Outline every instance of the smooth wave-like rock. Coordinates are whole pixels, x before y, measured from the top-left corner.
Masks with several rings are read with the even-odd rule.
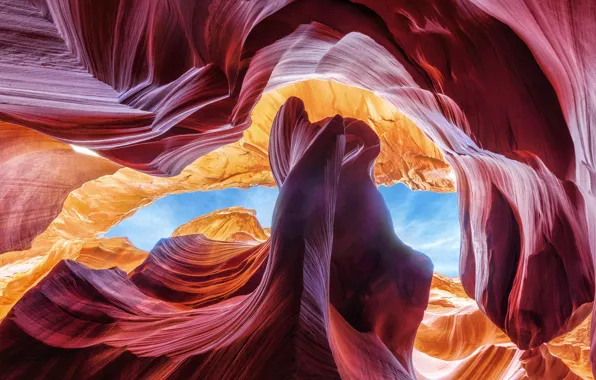
[[[119,164],[155,175],[177,175],[190,163],[227,144],[237,142],[251,123],[250,116],[263,93],[306,79],[329,80],[371,91],[405,115],[431,139],[456,173],[463,239],[460,270],[463,288],[490,320],[506,333],[518,347],[544,358],[542,345],[570,330],[580,322],[586,305],[594,301],[594,255],[596,244],[596,152],[593,59],[596,55],[593,39],[596,7],[592,1],[480,0],[459,1],[289,0],[239,2],[234,0],[129,2],[123,1],[0,0],[0,37],[4,54],[0,55],[0,119],[66,142],[89,148]],[[60,208],[62,197],[55,197],[31,210],[36,226],[12,225],[2,241],[9,241],[2,251],[26,248]],[[10,202],[23,215],[27,203]],[[369,340],[360,347],[378,347]],[[337,326],[345,326],[330,312]],[[360,339],[358,334],[348,334],[350,340]],[[31,259],[31,253],[23,253],[21,259]],[[341,367],[349,374],[355,367]]]
[[[202,234],[211,239],[216,240],[225,241],[229,240],[233,241],[244,240],[263,241],[268,239],[269,235],[260,224],[256,217],[256,211],[243,208],[244,207],[232,207],[215,211],[194,219],[175,229],[171,236],[179,236],[195,234]]]
[[[375,181],[379,184],[391,185],[397,181],[402,182],[415,189],[432,189],[438,191],[451,191],[453,187],[452,171],[444,162],[436,146],[427,139],[418,128],[389,104],[370,92],[340,84],[326,81],[311,80],[287,86],[265,93],[253,111],[254,119],[250,127],[239,142],[225,146],[200,158],[183,170],[180,175],[173,177],[155,177],[126,168],[86,183],[69,194],[60,213],[43,233],[37,236],[29,250],[10,252],[0,256],[0,273],[2,268],[11,273],[10,277],[32,276],[28,283],[33,284],[48,272],[59,259],[73,259],[63,244],[74,244],[76,250],[80,240],[89,241],[97,238],[123,219],[133,215],[139,209],[166,195],[184,192],[214,190],[228,187],[273,186],[274,182],[268,160],[269,134],[274,115],[285,100],[291,96],[298,96],[304,99],[305,109],[318,119],[339,114],[364,119],[379,136],[382,142],[379,158],[375,162]],[[204,223],[211,223],[199,216],[200,226],[182,226],[178,229],[204,234],[210,238],[221,240],[215,230],[213,235]],[[12,287],[11,294],[4,299],[6,310],[26,291],[29,287]],[[38,262],[38,269],[32,272],[29,266],[16,265],[25,259]],[[84,161],[87,157],[77,153],[72,159],[75,163],[79,157]],[[264,239],[263,232],[255,232],[255,238]],[[51,253],[56,256],[51,260],[46,259]],[[322,100],[316,94],[325,94]]]
[[[416,335],[415,343],[414,366],[419,378],[471,379],[496,378],[529,378],[533,379],[562,378],[562,374],[568,378],[592,378],[589,362],[589,328],[591,318],[587,318],[574,330],[551,341],[547,348],[525,353],[516,348],[504,333],[485,317],[473,300],[467,297],[460,282],[435,273],[431,284],[429,304]],[[268,252],[268,245],[251,250],[245,245],[231,245],[227,248],[214,241],[196,235],[183,240],[161,241],[152,252],[157,261],[150,260],[136,270],[135,281],[141,290],[149,294],[160,294],[165,298],[193,307],[211,304],[231,294],[239,294],[255,288],[255,283],[262,275],[261,268]],[[257,221],[254,211],[235,206],[204,215],[180,227],[181,235],[204,234],[212,239],[222,241],[255,241],[255,236],[262,236],[264,231]],[[102,269],[117,266],[127,272],[131,272],[145,259],[147,253],[139,250],[135,253],[127,239],[112,238],[89,241],[71,258],[93,269]],[[242,263],[242,257],[229,261],[238,252],[245,252],[245,259],[254,260],[247,265],[241,265],[249,270],[238,272],[226,271],[225,277],[216,278],[230,262]],[[212,275],[201,282],[205,274],[195,269],[210,266]],[[193,251],[185,253],[192,256],[192,260],[175,262],[184,257],[185,247],[191,247]],[[173,289],[166,287],[168,283],[174,285]],[[179,277],[174,277],[169,273],[177,273]],[[20,263],[24,270],[27,263]],[[219,246],[222,250],[213,250]]]
[[[428,258],[403,244],[393,233],[391,218],[371,175],[372,164],[380,150],[379,139],[365,123],[337,116],[311,125],[301,101],[293,97],[280,109],[271,133],[270,158],[274,176],[280,188],[269,240],[264,243],[211,241],[195,234],[160,240],[145,262],[128,276],[120,269],[92,270],[73,261],[62,261],[17,303],[0,325],[0,353],[11,376],[52,376],[57,374],[106,376],[118,373],[128,376],[197,376],[204,378],[277,378],[284,376],[331,378],[410,378],[413,374],[411,357],[416,331],[427,304],[433,267]],[[45,364],[38,366],[24,365],[42,355]],[[52,319],[34,318],[36,313],[52,315]],[[370,227],[362,231],[361,220]],[[357,269],[361,276],[348,275]],[[28,346],[27,352],[14,348]],[[266,264],[257,264],[266,257]]]
[[[69,258],[82,264],[91,269],[105,269],[116,267],[128,273],[132,271],[146,259],[148,252],[141,250],[136,247],[126,238],[103,238],[88,241],[84,243],[78,253]]]
[[[588,329],[591,321],[591,317],[585,318],[591,307],[589,304],[584,305],[582,313],[585,319],[576,328],[548,343],[527,351],[521,350],[514,345],[504,332],[491,322],[479,309],[474,300],[467,297],[459,280],[445,277],[435,273],[431,287],[429,305],[416,336],[414,356],[414,364],[419,378],[426,379],[526,379],[592,379],[589,357],[590,346]]]
[[[279,107],[290,96],[304,97],[306,110],[321,118],[337,114],[366,120],[382,139],[381,157],[388,157],[377,161],[375,168],[375,178],[378,184],[390,185],[396,182],[403,182],[415,189],[430,189],[440,191],[450,191],[454,189],[452,172],[444,162],[436,146],[421,133],[419,129],[393,107],[370,92],[335,83],[314,80],[298,83],[268,92],[264,95],[254,109],[255,120],[239,142],[221,148],[200,158],[183,170],[180,175],[167,178],[150,176],[125,168],[110,176],[106,176],[90,182],[72,192],[66,200],[61,213],[33,243],[34,248],[59,238],[70,239],[87,239],[105,232],[111,227],[137,210],[168,194],[193,191],[215,190],[229,187],[274,186],[267,155],[270,125]],[[325,97],[322,101],[313,94],[325,93]],[[404,157],[400,161],[394,157]]]
[[[527,353],[518,350],[503,333],[482,314],[473,300],[467,297],[459,281],[445,277],[435,273],[431,284],[429,305],[422,322],[416,333],[414,365],[419,378],[445,379],[524,378],[536,379],[565,378],[592,378],[588,359],[590,317],[583,321],[579,327],[549,343],[548,347]],[[240,294],[241,288],[254,289],[255,285],[247,281],[255,275],[250,272],[226,273],[226,278],[209,278],[207,282],[202,282],[194,267],[187,265],[181,266],[161,255],[176,253],[175,258],[181,259],[180,250],[184,253],[184,247],[193,247],[192,262],[212,266],[225,265],[236,250],[215,251],[207,247],[217,247],[218,243],[196,235],[183,240],[161,241],[151,253],[166,259],[159,264],[151,260],[138,268],[135,282],[143,292],[158,292],[162,284],[174,284],[175,288],[161,293],[172,300],[173,294],[186,294],[186,305],[207,305],[230,294]],[[242,242],[263,232],[253,212],[236,206],[211,213],[185,224],[181,229],[190,233],[210,234],[211,238],[222,241],[231,240],[237,235]],[[132,257],[126,254],[117,242],[126,240],[118,238],[96,240],[94,244],[86,244],[75,260],[95,269],[117,266],[128,272],[127,265],[136,267],[146,256],[144,252]],[[269,249],[260,250],[260,259],[251,265],[255,269],[262,265]],[[180,277],[158,278],[169,273],[178,273]],[[178,302],[184,303],[179,295],[174,297]],[[218,252],[210,260],[210,252]],[[188,295],[195,299],[188,303]],[[222,273],[221,268],[212,274]],[[179,281],[184,276],[188,281]],[[260,274],[254,278],[261,279]]]
[[[77,239],[61,237],[55,242],[46,240],[42,241],[31,250],[24,252],[17,252],[0,256],[0,319],[4,317],[10,309],[23,295],[49,272],[61,260],[67,259],[76,261],[92,269],[104,269],[117,267],[129,273],[144,261],[148,253],[135,247],[127,238],[91,238],[83,236]],[[196,234],[201,234],[210,239],[222,241],[236,241],[251,242],[268,240],[269,232],[261,226],[256,217],[254,210],[250,210],[239,207],[232,207],[201,216],[179,227],[174,231],[173,236]],[[64,230],[64,234],[70,231]]]
[[[120,166],[99,158],[88,156],[81,157],[68,145],[21,126],[0,122],[0,209],[0,252],[25,249],[29,248],[31,241],[41,233],[58,215],[69,193],[86,182],[105,175],[113,174]]]
[[[137,248],[127,238],[101,238],[88,240],[66,240],[62,239],[57,241],[43,252],[35,252],[28,256],[9,257],[0,268],[0,319],[5,317],[14,304],[31,288],[35,285],[62,260],[75,260],[92,269],[104,269],[118,267],[126,272],[130,272],[144,261],[148,253]]]
[[[413,190],[427,190],[443,192],[455,190],[455,176],[438,148],[417,126],[390,103],[369,91],[336,82],[312,79],[284,86],[264,93],[253,109],[251,115],[252,124],[245,132],[243,140],[263,151],[268,151],[268,139],[270,127],[274,117],[281,105],[290,97],[298,97],[304,102],[305,108],[311,118],[318,120],[338,114],[342,116],[361,120],[367,123],[377,134],[381,142],[381,152],[375,161],[374,176],[377,184],[389,186],[399,182],[403,183]]]

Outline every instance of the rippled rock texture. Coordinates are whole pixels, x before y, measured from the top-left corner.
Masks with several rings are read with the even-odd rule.
[[[476,303],[466,295],[459,280],[445,277],[435,273],[431,287],[429,305],[416,336],[414,358],[414,364],[419,378],[442,379],[593,379],[589,359],[590,346],[589,333],[591,304],[584,305],[578,326],[570,332],[564,334],[548,343],[527,351],[521,350],[513,344],[506,334],[490,321],[479,309]]]
[[[415,189],[432,189],[436,191],[450,191],[454,189],[454,177],[451,168],[446,164],[437,147],[425,137],[419,129],[392,106],[370,92],[327,81],[313,80],[294,84],[266,93],[255,107],[253,123],[239,142],[227,145],[198,159],[174,177],[156,177],[126,168],[120,169],[114,174],[100,177],[71,192],[65,200],[62,210],[44,232],[37,236],[29,250],[4,253],[0,258],[6,274],[0,268],[0,276],[6,277],[5,284],[13,278],[28,277],[27,286],[10,287],[4,286],[2,317],[28,288],[49,271],[59,260],[71,258],[71,249],[66,249],[65,245],[74,245],[75,252],[80,241],[93,241],[123,219],[132,215],[139,209],[166,195],[183,192],[213,190],[230,187],[275,186],[268,159],[269,134],[274,116],[285,100],[291,96],[298,96],[305,101],[305,110],[319,118],[333,116],[338,113],[363,119],[379,135],[382,142],[380,157],[375,161],[375,179],[377,183],[390,185],[396,182],[402,182]],[[72,160],[74,165],[78,159],[98,159],[78,154]],[[25,260],[29,260],[30,265],[19,265]],[[326,94],[322,99],[317,98],[316,94]],[[178,231],[188,230],[189,226],[181,227]],[[203,231],[208,237],[215,238],[207,231]],[[257,233],[256,237],[262,237],[262,233]],[[71,149],[65,143],[65,149]]]
[[[408,377],[414,374],[411,357],[416,331],[427,304],[433,267],[428,258],[403,244],[393,233],[390,216],[371,176],[372,163],[380,152],[379,138],[365,123],[336,116],[311,125],[301,101],[292,97],[281,109],[273,125],[270,150],[272,172],[280,190],[270,237],[266,242],[218,242],[199,235],[185,235],[159,241],[146,260],[128,276],[118,268],[94,271],[74,261],[61,261],[50,274],[20,300],[0,325],[0,355],[7,359],[7,370],[18,376],[55,376],[66,371],[74,376],[83,375],[108,376],[118,373],[133,377],[145,375],[199,376],[203,378],[304,376],[357,378],[370,377]],[[26,365],[41,358],[45,361],[43,366]],[[33,317],[40,314],[53,316],[49,319]],[[104,357],[100,366],[95,360]]]
[[[588,360],[589,352],[589,332],[590,318],[585,319],[576,329],[548,343],[549,355],[544,348],[531,353],[525,353],[516,348],[502,331],[480,312],[474,301],[466,296],[460,282],[435,273],[431,285],[429,305],[416,335],[414,357],[414,365],[418,378],[447,379],[522,378],[544,379],[549,378],[592,378]],[[216,211],[198,218],[180,227],[173,235],[202,234],[214,240],[229,241],[266,240],[267,233],[257,221],[254,211],[235,207]],[[148,253],[142,251],[137,255],[128,255],[134,251],[122,249],[117,243],[123,239],[98,239],[95,244],[88,244],[75,259],[94,269],[100,269],[117,266],[128,272],[142,263]],[[535,367],[527,366],[528,358],[541,358],[544,351],[548,360],[539,360]],[[214,288],[205,288],[208,295],[215,295]],[[245,283],[241,276],[236,276],[241,285]],[[262,265],[263,255],[258,265]],[[228,260],[224,255],[222,261]],[[104,252],[112,253],[105,256]],[[561,359],[565,365],[560,364]]]
[[[596,243],[595,76],[593,72],[596,7],[592,1],[485,0],[445,1],[302,0],[250,1],[166,1],[0,0],[0,214],[2,276],[18,281],[2,300],[7,309],[51,268],[55,269],[22,299],[3,323],[3,350],[10,359],[20,344],[73,345],[72,351],[38,351],[59,356],[47,373],[78,360],[81,368],[110,371],[111,363],[137,363],[131,373],[159,368],[159,376],[186,372],[180,358],[197,357],[194,369],[214,359],[221,365],[235,355],[251,326],[241,328],[228,310],[245,311],[246,322],[268,315],[258,328],[275,327],[279,335],[292,331],[292,342],[278,352],[280,363],[294,375],[359,377],[364,367],[370,376],[408,377],[414,374],[410,358],[413,328],[420,320],[429,276],[421,263],[374,247],[383,240],[364,228],[354,247],[366,247],[384,257],[373,263],[334,261],[344,233],[342,219],[352,211],[374,219],[383,213],[370,195],[375,184],[402,181],[413,188],[450,191],[454,188],[451,166],[457,178],[462,230],[461,285],[483,313],[524,353],[525,367],[542,368],[541,362],[555,363],[544,348],[581,324],[594,295],[594,255]],[[208,301],[189,284],[171,292],[178,302],[145,302],[163,294],[134,283],[153,284],[150,278],[115,270],[94,271],[67,258],[74,258],[81,247],[142,206],[168,193],[233,186],[268,185],[283,185],[281,193],[312,205],[313,210],[291,210],[297,204],[280,198],[277,229],[288,232],[286,223],[303,226],[294,238],[308,242],[316,234],[317,245],[290,245],[294,253],[281,255],[286,237],[273,226],[267,270],[261,274],[252,263],[229,269],[236,279],[250,273],[263,278],[228,288],[226,274],[213,278],[217,290],[206,315],[193,307]],[[271,134],[273,145],[266,146],[270,118],[291,94],[304,98],[306,109],[326,134],[275,137],[276,127],[294,122],[292,132],[307,124],[293,100],[277,119]],[[197,245],[210,253],[211,242],[183,236],[157,246],[153,255],[169,269],[179,264],[170,254]],[[56,336],[56,319],[42,319],[42,311],[73,308],[76,296],[101,302],[101,309],[78,308],[69,318],[84,316],[85,323],[70,323]],[[186,330],[199,312],[202,326],[218,329],[222,334],[198,335],[185,346],[167,334]],[[354,191],[370,209],[343,207],[345,177],[364,184]],[[171,281],[190,282],[183,270],[172,279],[148,257],[146,271],[170,290]],[[301,173],[303,164],[331,195],[324,202],[309,192],[308,176]],[[113,255],[115,247],[135,250],[123,241],[109,244],[97,260],[86,259],[89,266],[101,268],[101,255]],[[140,337],[139,320],[151,331],[164,327],[149,349]],[[243,371],[268,371],[255,350]],[[86,147],[109,159],[76,155],[68,144]],[[360,159],[370,163],[365,181],[350,169]],[[278,315],[265,307],[281,293],[287,295]],[[237,291],[240,296],[232,308],[215,305]],[[359,138],[365,147],[382,145],[373,156],[371,150],[349,151]],[[271,270],[285,274],[289,267],[303,270],[269,282]],[[175,317],[172,325],[154,316],[169,317],[183,309],[194,317]],[[382,262],[397,277],[387,281],[383,272],[371,274]],[[349,287],[333,287],[348,277],[366,296]],[[311,148],[328,139],[337,141],[333,148]],[[246,240],[230,251],[256,249]],[[390,228],[379,220],[378,234],[390,234]],[[404,309],[398,317],[381,304]],[[341,122],[335,113],[364,122]],[[293,311],[293,317],[278,324],[276,318]],[[204,267],[205,255],[188,268]],[[323,227],[333,215],[333,233]],[[413,270],[416,285],[404,285]],[[130,288],[135,297],[118,298]],[[308,347],[319,356],[302,355]],[[106,328],[107,323],[124,323],[117,328]],[[367,365],[358,361],[383,357]],[[195,273],[192,281],[208,281]]]

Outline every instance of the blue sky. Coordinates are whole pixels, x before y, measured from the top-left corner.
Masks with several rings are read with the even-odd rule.
[[[438,193],[409,190],[405,185],[398,184],[390,187],[381,187],[380,191],[384,198],[392,215],[395,231],[402,240],[414,248],[428,255],[434,263],[435,271],[448,276],[457,276],[460,242],[460,234],[456,193]],[[270,227],[273,210],[278,193],[277,188],[254,187],[246,190],[233,188],[216,191],[187,193],[167,196],[140,210],[134,215],[115,226],[104,235],[108,237],[127,236],[137,247],[149,251],[159,239],[170,236],[175,228],[199,216],[216,210],[233,206],[239,206],[256,210],[259,221],[264,227]]]
[[[433,262],[435,271],[451,277],[458,276],[459,270],[460,233],[459,216],[457,193],[439,193],[423,191],[412,191],[403,184],[398,184],[390,187],[383,186],[379,188],[391,213],[396,234],[407,244],[430,257]]]

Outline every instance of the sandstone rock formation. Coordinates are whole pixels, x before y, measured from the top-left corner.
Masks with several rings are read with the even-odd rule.
[[[300,100],[292,97],[278,112],[271,135],[270,158],[274,177],[280,189],[270,240],[263,242],[218,242],[199,235],[186,235],[160,240],[145,262],[128,276],[118,268],[95,271],[73,261],[61,261],[48,276],[19,301],[0,325],[0,355],[8,359],[6,368],[13,376],[54,376],[67,371],[74,376],[85,373],[104,377],[119,373],[132,377],[161,375],[212,378],[272,377],[289,375],[354,378],[373,377],[409,377],[414,374],[411,358],[415,334],[425,309],[433,270],[429,259],[402,243],[394,234],[389,213],[375,185],[370,169],[381,148],[377,136],[364,122],[337,116],[311,125]],[[42,354],[45,360],[42,366],[23,365]],[[33,313],[52,315],[52,319],[31,319]],[[358,221],[366,219],[368,228],[363,229]],[[94,358],[107,358],[98,366]],[[361,272],[359,277],[349,275],[355,271]],[[14,349],[27,346],[29,350]]]
[[[435,273],[431,287],[429,305],[416,336],[414,362],[419,378],[442,379],[573,379],[593,379],[590,367],[589,358],[590,347],[589,336],[590,317],[586,318],[574,329],[548,343],[528,351],[519,350],[505,334],[480,311],[474,300],[467,297],[459,280],[445,277]],[[585,311],[589,311],[590,305],[585,305]]]
[[[28,286],[4,287],[3,310],[0,316],[4,316],[25,291],[44,275],[61,259],[74,259],[71,254],[79,249],[80,241],[93,241],[123,219],[133,215],[137,210],[166,195],[183,192],[213,190],[229,187],[274,186],[268,159],[269,132],[274,115],[287,98],[296,95],[305,100],[305,109],[319,119],[338,114],[364,119],[376,132],[382,141],[380,158],[375,162],[375,179],[378,184],[390,185],[400,181],[415,189],[431,189],[437,191],[452,191],[454,186],[451,168],[445,164],[438,148],[424,136],[419,129],[393,107],[371,92],[328,81],[312,80],[283,87],[266,93],[255,107],[253,123],[239,142],[225,146],[201,157],[175,177],[156,177],[125,168],[86,183],[69,194],[60,213],[43,233],[37,236],[29,250],[10,252],[0,256],[0,276],[4,269],[7,283],[14,277],[29,276]],[[109,163],[93,157],[76,154],[71,161],[74,166],[82,160],[94,160]],[[17,265],[24,260],[30,260],[36,267]],[[70,151],[70,147],[52,139],[56,144]],[[207,237],[218,238],[200,227]],[[264,234],[260,232],[255,237],[262,239]],[[196,233],[198,226],[194,226],[189,228]],[[324,94],[323,99],[317,98],[316,94]],[[70,244],[74,244],[72,248],[64,248]]]
[[[391,151],[392,127],[376,129],[385,147],[374,174],[385,183],[401,180],[416,188],[452,189],[447,162],[456,173],[462,229],[461,280],[465,293],[476,300],[480,310],[524,352],[519,358],[527,368],[547,368],[544,376],[566,376],[558,360],[552,359],[545,345],[578,326],[594,298],[594,253],[596,249],[596,95],[593,71],[596,7],[592,1],[485,0],[441,1],[310,0],[238,1],[234,0],[168,1],[0,0],[0,130],[3,136],[0,153],[0,253],[8,273],[37,273],[35,280],[16,286],[25,290],[57,262],[79,251],[78,247],[157,197],[186,189],[183,169],[198,159],[199,183],[205,187],[273,183],[266,155],[259,144],[243,145],[242,137],[252,123],[251,116],[263,94],[308,79],[328,80],[368,91],[415,124],[435,145],[412,133],[415,150],[424,152],[418,157]],[[147,319],[147,314],[171,315],[190,306],[152,303],[148,310],[138,304],[119,313],[133,299],[143,303],[154,295],[135,289],[123,271],[101,270],[96,272],[75,262],[62,262],[13,309],[14,318],[3,321],[3,330],[12,338],[1,343],[6,360],[37,341],[25,335],[10,335],[22,328],[56,346],[69,334],[80,334],[80,339],[66,343],[87,347],[107,338],[112,346],[97,348],[96,357],[136,362],[131,353],[115,352],[132,338],[137,355],[169,353],[178,358],[202,347],[201,355],[213,348],[205,335],[197,338],[195,347],[167,346],[174,328]],[[414,374],[409,360],[411,329],[419,320],[425,282],[405,287],[411,299],[395,298],[416,305],[405,318],[409,321],[395,328],[395,316],[379,309],[380,295],[345,300],[340,293],[328,293],[337,308],[322,304],[325,272],[291,286],[279,278],[291,301],[286,310],[298,311],[305,294],[317,294],[309,303],[316,312],[278,326],[318,332],[289,346],[303,353],[307,345],[321,354],[316,364],[308,357],[279,352],[290,364],[300,357],[302,375],[359,377],[353,356],[383,357],[370,365],[371,376],[407,377]],[[135,328],[106,332],[101,325],[83,335],[86,324],[71,323],[59,336],[41,332],[56,329],[52,321],[33,318],[44,310],[78,308],[71,303],[75,295],[111,305],[101,316],[92,310],[76,310],[96,322],[107,315],[118,321],[129,317],[165,330],[155,341],[164,345],[147,351]],[[217,358],[221,365],[238,346],[237,319],[211,319],[229,313],[213,305],[214,310],[200,322],[220,327]],[[80,187],[97,187],[77,205],[77,190],[65,201],[67,194],[89,180],[115,172],[117,165],[89,157],[76,159],[68,143],[88,148],[120,165],[154,175],[174,177],[162,181],[125,169]],[[275,164],[285,172],[313,152],[296,139],[293,146],[282,139],[277,144],[297,151],[277,151],[270,159],[290,157]],[[314,250],[305,249],[297,263],[275,261],[279,246],[271,245],[271,268],[284,273],[291,263],[311,274]],[[245,317],[258,318],[266,312],[266,291],[258,296],[241,295],[243,305],[256,305]],[[86,348],[61,358],[61,366],[81,358],[81,367],[106,368],[84,361]],[[367,283],[359,269],[344,263],[352,273],[334,273]],[[162,361],[158,365],[162,375],[186,370]],[[139,175],[137,185],[115,186],[119,177],[133,178]],[[72,278],[68,295],[57,292],[65,278]],[[371,151],[348,152],[343,167],[354,157],[362,157]],[[413,263],[405,259],[395,268],[400,276]],[[111,194],[121,194],[121,205],[110,208]],[[134,297],[122,300],[114,293],[128,289]],[[253,362],[244,370],[267,371]],[[58,355],[59,350],[40,349],[39,354]],[[222,287],[216,298],[238,289]],[[315,104],[325,91],[316,91],[310,103]],[[321,159],[338,167],[337,156]],[[272,228],[272,241],[285,241]],[[51,374],[51,368],[38,368],[41,374]],[[338,137],[338,146],[352,146]],[[226,158],[218,149],[236,154]],[[317,237],[331,237],[325,229]],[[403,285],[405,277],[390,283]],[[184,235],[177,241],[193,241]],[[384,296],[395,295],[391,287]]]
[[[135,247],[125,238],[104,238],[84,241],[80,240],[59,240],[49,247],[48,251],[36,255],[21,257],[17,255],[6,257],[0,270],[0,320],[4,317],[23,294],[36,284],[63,259],[75,260],[92,269],[105,269],[117,266],[128,273],[145,260],[147,253]]]
[[[218,210],[208,214],[199,217],[177,228],[172,234],[172,236],[179,236],[195,234],[202,234],[211,239],[222,241],[238,241],[242,240],[263,241],[268,239],[269,235],[262,227],[256,218],[256,212],[242,207],[232,207],[226,209]]]
[[[49,225],[59,213],[65,200],[70,192],[88,181],[104,175],[111,174],[118,170],[118,166],[106,160],[89,156],[80,156],[68,145],[21,126],[0,122],[0,184],[0,237],[0,252],[23,249]]]
[[[127,238],[103,238],[85,242],[77,253],[68,259],[75,260],[89,268],[94,269],[108,269],[113,267],[117,267],[128,273],[132,271],[146,259],[148,253],[135,247]]]
[[[536,353],[528,354],[517,349],[502,331],[480,312],[474,301],[467,297],[459,281],[435,273],[431,284],[429,305],[416,335],[414,358],[414,365],[419,378],[469,379],[498,378],[564,378],[557,376],[547,376],[558,366],[548,363],[554,361],[558,364],[559,371],[570,379],[576,376],[586,379],[592,378],[588,360],[589,350],[589,332],[590,318],[586,319],[574,330],[550,342],[547,348],[543,347]],[[238,241],[255,240],[255,236],[267,238],[257,220],[254,211],[236,207],[231,207],[202,216],[180,227],[177,231],[185,231],[189,234],[203,234],[214,240],[225,241]],[[129,242],[123,239],[111,238],[87,243],[74,259],[93,269],[102,269],[116,266],[129,272],[141,263],[146,256],[146,252],[132,250]],[[218,295],[218,288],[212,285],[202,287],[202,305],[209,304],[210,298]],[[532,360],[546,354],[547,362],[531,366]],[[235,287],[244,286],[243,276],[228,276],[230,281],[241,281]],[[149,280],[159,277],[151,272],[143,275]],[[220,265],[228,259],[220,256],[220,261],[211,264]],[[156,289],[147,285],[145,289]],[[256,266],[263,265],[261,260]],[[208,254],[209,250],[201,250]]]
[[[76,261],[92,269],[105,269],[117,267],[128,273],[141,264],[146,258],[148,253],[137,248],[126,238],[82,238],[66,240],[63,236],[44,253],[42,243],[38,248],[40,252],[29,251],[31,257],[23,256],[23,252],[16,252],[2,256],[0,260],[5,260],[0,268],[0,319],[4,318],[12,306],[32,287],[40,280],[61,260],[67,259]],[[173,236],[196,234],[201,234],[210,239],[222,241],[264,241],[268,239],[270,233],[261,226],[256,218],[254,210],[250,210],[239,207],[232,207],[201,216],[181,226],[174,231]],[[65,229],[64,234],[71,232]]]
[[[365,121],[377,134],[381,141],[381,152],[375,163],[374,176],[377,184],[389,186],[401,181],[413,190],[429,190],[442,192],[453,191],[455,179],[453,172],[435,144],[426,137],[418,127],[391,104],[370,91],[335,82],[313,79],[295,83],[264,93],[254,108],[251,115],[252,124],[245,132],[242,140],[262,152],[268,152],[269,131],[275,115],[283,103],[290,97],[298,97],[304,102],[306,111],[312,119],[319,120],[336,114]]]

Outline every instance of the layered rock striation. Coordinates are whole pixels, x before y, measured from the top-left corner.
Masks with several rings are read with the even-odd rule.
[[[351,149],[349,122],[340,134],[339,118],[328,119],[325,129],[339,144],[325,153],[281,139],[270,147],[271,169],[261,144],[243,144],[262,94],[278,90],[283,103],[281,88],[309,79],[326,80],[366,90],[400,113],[436,145],[430,145],[412,132],[417,158],[391,153],[391,126],[375,129],[383,144],[376,169],[368,168],[383,184],[401,180],[413,187],[452,190],[448,165],[456,172],[462,229],[461,282],[466,294],[475,300],[479,308],[519,348],[531,353],[521,358],[534,368],[551,361],[543,345],[580,325],[594,296],[594,255],[596,244],[595,94],[593,73],[595,4],[591,1],[483,0],[450,1],[290,0],[240,2],[235,0],[167,1],[0,0],[0,70],[0,180],[0,247],[2,264],[48,269],[71,252],[141,206],[169,192],[186,191],[184,168],[199,159],[198,171],[219,167],[218,175],[196,177],[204,187],[281,182],[310,153],[326,164],[311,170],[342,203],[342,185],[329,179],[339,170],[344,178],[357,175],[344,169],[365,151],[350,151],[346,160],[340,149]],[[411,376],[410,340],[425,297],[421,293],[428,275],[416,286],[397,287],[412,299],[395,297],[392,305],[413,304],[404,324],[394,327],[395,316],[378,306],[386,301],[377,293],[352,299],[327,287],[324,278],[385,279],[383,271],[368,278],[347,262],[336,265],[320,244],[296,253],[296,259],[279,263],[282,246],[271,245],[267,268],[285,273],[289,265],[312,269],[313,260],[331,264],[312,278],[289,275],[279,283],[259,282],[259,292],[242,294],[248,319],[262,316],[272,285],[290,293],[284,311],[300,312],[305,301],[314,312],[278,325],[278,334],[300,331],[288,350],[305,353],[305,345],[321,353],[317,360],[279,350],[288,367],[299,363],[305,377],[319,367],[321,376],[358,376],[359,367],[350,364],[363,351],[384,357],[366,367],[377,376]],[[33,317],[36,311],[75,307],[66,295],[51,291],[69,277],[70,291],[109,306],[88,317],[86,321],[126,320],[123,330],[96,328],[70,343],[81,346],[68,354],[85,356],[85,348],[107,339],[111,346],[98,348],[96,358],[132,357],[119,350],[132,338],[139,344],[133,355],[185,355],[198,349],[201,357],[218,344],[238,345],[237,320],[218,307],[204,322],[228,332],[216,342],[197,339],[195,347],[146,348],[127,321],[140,319],[167,332],[155,342],[172,341],[169,329],[142,313],[169,315],[184,307],[153,302],[148,310],[143,303],[154,295],[134,291],[135,307],[105,289],[132,289],[136,285],[122,272],[106,270],[96,272],[73,262],[63,262],[13,309],[13,317],[2,323],[10,333],[29,326],[28,333],[16,333],[13,342],[43,336],[47,347],[60,345],[68,334],[81,333],[89,325],[73,323],[58,336],[40,333],[57,329],[51,321]],[[95,218],[107,194],[98,190],[138,175],[142,177],[131,196],[108,218]],[[374,146],[369,127],[376,120],[347,113],[362,120],[354,134]],[[296,212],[304,228],[321,228],[320,239],[328,235],[319,217]],[[96,205],[89,199],[76,205],[74,190],[96,186]],[[88,148],[109,160],[76,156],[67,143]],[[418,265],[395,253],[396,276]],[[395,296],[393,285],[408,280],[403,278],[380,283],[386,297]],[[152,175],[172,177],[163,181],[124,169],[113,174],[120,165]],[[316,211],[336,215],[334,197]],[[315,204],[320,201],[294,189],[286,191]],[[175,373],[166,358],[159,374]],[[302,93],[315,104],[323,92]],[[328,289],[332,306],[324,305],[322,289]],[[60,220],[72,221],[77,227],[60,228]],[[271,242],[284,241],[272,228]],[[76,232],[78,238],[63,237],[60,231]],[[304,138],[323,142],[325,133]],[[218,364],[230,359],[218,350]],[[139,371],[152,360],[140,359]],[[372,202],[367,213],[375,214],[376,203]],[[59,363],[73,361],[65,355]]]
[[[129,376],[200,376],[204,378],[243,377],[315,376],[324,378],[409,377],[415,375],[411,357],[416,331],[426,308],[433,269],[429,259],[402,243],[394,234],[390,216],[371,175],[372,164],[380,150],[378,137],[364,122],[337,116],[311,124],[300,100],[292,97],[281,109],[272,126],[270,155],[274,178],[280,187],[270,237],[266,242],[219,242],[200,235],[185,235],[161,240],[143,263],[127,276],[121,269],[92,270],[74,261],[62,261],[19,301],[0,325],[0,355],[5,358],[10,376],[53,376],[64,373],[106,377],[117,373]],[[43,366],[25,365],[43,357]],[[361,221],[366,220],[369,228],[362,230]],[[40,313],[53,318],[33,318]],[[359,276],[349,275],[357,269]]]
[[[428,308],[416,336],[414,356],[414,364],[419,378],[442,379],[593,379],[589,358],[590,349],[589,330],[591,318],[582,319],[577,327],[548,343],[529,350],[520,350],[507,336],[480,311],[476,303],[466,295],[459,279],[451,279],[435,273],[432,282]],[[589,314],[591,305],[585,304],[581,313],[584,316]]]

